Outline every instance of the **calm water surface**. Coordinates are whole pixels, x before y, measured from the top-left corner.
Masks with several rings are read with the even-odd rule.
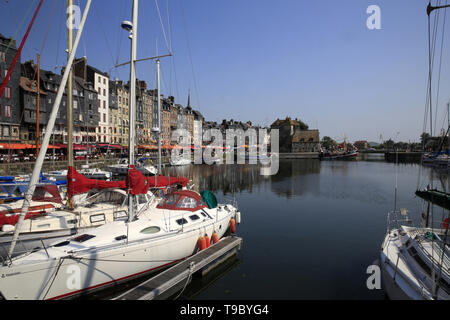
[[[385,162],[375,156],[362,161],[285,160],[280,162],[280,169],[277,175],[269,177],[259,176],[259,167],[250,165],[192,166],[188,167],[170,168],[171,175],[186,176],[194,181],[196,190],[208,189],[215,192],[220,202],[235,198],[242,215],[242,222],[237,229],[237,235],[243,238],[243,245],[239,256],[205,279],[195,279],[182,295],[182,299],[385,299],[384,290],[367,290],[367,267],[377,259],[380,247],[385,234],[387,212],[393,209],[396,172],[398,177],[398,207],[408,209],[413,220],[417,223],[424,203],[413,196],[418,184],[422,188],[433,179],[434,186],[448,190],[448,175],[416,164],[395,164]]]
[[[413,195],[418,185],[422,188],[433,181],[434,186],[449,191],[449,182],[447,172],[439,172],[414,164],[401,164],[387,163],[382,156],[370,155],[362,161],[281,160],[278,175],[266,177],[260,175],[259,167],[255,165],[195,165],[183,167],[170,167],[165,174],[188,177],[193,180],[195,190],[211,190],[217,195],[219,202],[236,200],[242,216],[242,222],[237,228],[237,234],[244,239],[240,253],[206,277],[194,279],[181,295],[180,299],[216,300],[241,299],[251,300],[278,299],[385,299],[384,290],[367,290],[366,282],[369,275],[365,271],[378,257],[380,247],[386,231],[387,212],[393,210],[396,174],[398,178],[398,208],[407,208],[416,225],[420,222],[419,216],[423,209],[423,203]],[[115,296],[121,291],[115,289],[110,295]]]

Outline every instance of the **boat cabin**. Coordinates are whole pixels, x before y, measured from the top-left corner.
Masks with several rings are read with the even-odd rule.
[[[196,192],[189,190],[181,190],[169,194],[158,204],[157,208],[160,209],[175,210],[196,211],[207,207],[200,194]]]

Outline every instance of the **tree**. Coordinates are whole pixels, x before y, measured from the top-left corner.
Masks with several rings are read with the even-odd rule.
[[[295,120],[299,122],[300,126],[300,130],[308,130],[309,128],[309,126],[305,123],[299,119],[296,118]]]
[[[331,138],[328,136],[324,136],[322,139],[321,144],[323,148],[327,149],[331,149],[337,146],[338,145],[336,141],[335,141]]]
[[[426,145],[428,141],[431,137],[430,134],[429,134],[425,132],[423,133],[422,133],[420,137],[422,145]]]
[[[391,139],[390,139],[386,141],[385,142],[384,144],[386,149],[389,150],[393,149],[394,148],[394,144],[395,144],[393,140]]]

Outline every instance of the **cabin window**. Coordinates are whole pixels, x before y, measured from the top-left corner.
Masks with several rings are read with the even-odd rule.
[[[114,238],[116,239],[114,240],[119,241],[127,239],[127,236],[126,235],[122,235]]]
[[[139,204],[145,204],[147,201],[146,195],[145,194],[142,194],[138,195],[138,200]]]
[[[76,219],[72,219],[74,220],[69,220],[68,219],[67,224],[77,224],[78,222],[78,220]]]
[[[186,224],[189,222],[185,219],[184,218],[176,220],[176,223],[180,225]]]
[[[192,215],[188,217],[193,221],[195,221],[201,218],[197,215]]]
[[[175,204],[178,198],[177,196],[173,195],[168,195],[163,201],[162,205],[167,206],[171,206]]]
[[[75,241],[81,243],[82,243],[89,240],[93,238],[95,238],[95,236],[94,235],[84,234],[82,235],[81,235],[73,239],[73,241]]]
[[[96,214],[98,215],[94,215],[90,216],[90,222],[93,223],[104,222],[105,220],[105,215],[103,214]]]
[[[66,241],[59,243],[53,246],[56,247],[62,247],[67,245],[70,244],[70,241]]]
[[[150,226],[152,227],[148,227],[140,231],[140,233],[145,234],[151,234],[158,233],[161,229],[157,226]]]
[[[192,209],[197,207],[197,202],[195,199],[188,197],[184,197],[178,202],[177,207],[178,208],[185,208]]]
[[[202,211],[200,212],[203,217],[206,217],[206,214]]]
[[[114,212],[114,218],[115,222],[117,220],[123,220],[128,218],[128,216],[126,212],[124,211],[116,211],[118,212]]]

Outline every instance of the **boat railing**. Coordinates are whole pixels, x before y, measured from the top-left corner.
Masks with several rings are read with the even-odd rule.
[[[21,240],[17,240],[16,245],[14,252],[12,257],[9,253],[9,245],[7,248],[4,244],[0,244],[1,251],[5,254],[0,256],[2,264],[3,265],[11,264],[14,258],[18,256],[23,256],[23,255],[31,253],[37,250],[42,248],[46,250],[45,246],[42,240],[41,239],[42,247],[37,247],[33,249],[27,249],[25,245]]]
[[[235,197],[224,197],[224,200],[225,204],[230,204],[237,209],[238,209],[238,205],[237,200]]]
[[[387,219],[387,233],[390,233],[393,229],[397,229],[406,224],[411,225],[412,221],[408,215],[406,210],[400,209],[402,210],[397,210],[388,212]]]

